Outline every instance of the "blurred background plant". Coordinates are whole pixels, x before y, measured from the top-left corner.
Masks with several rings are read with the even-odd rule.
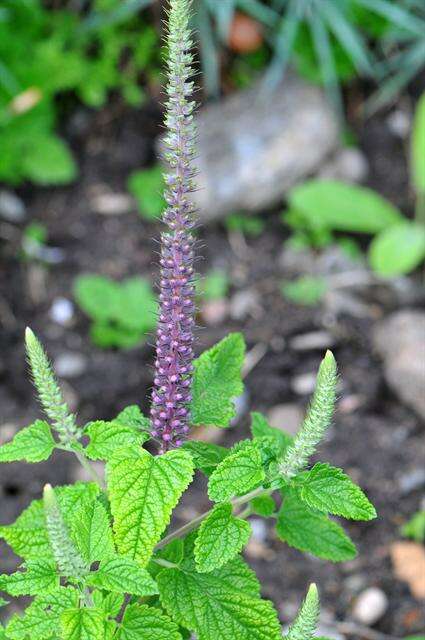
[[[111,91],[118,92],[129,105],[140,106],[146,97],[146,86],[158,79],[160,64],[159,46],[160,6],[157,0],[97,0],[87,3],[76,0],[52,3],[39,0],[3,0],[0,11],[0,180],[13,184],[28,180],[42,185],[67,183],[74,179],[78,170],[70,150],[57,132],[61,117],[76,99],[93,108],[102,107]],[[265,86],[270,92],[283,79],[289,64],[310,81],[323,84],[342,117],[343,111],[341,85],[358,75],[380,83],[379,92],[371,99],[370,106],[376,108],[392,99],[425,65],[425,4],[419,0],[337,0],[195,0],[193,21],[199,40],[205,94],[217,97],[221,91],[248,85],[263,73]]]

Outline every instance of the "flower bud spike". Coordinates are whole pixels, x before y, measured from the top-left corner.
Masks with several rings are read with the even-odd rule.
[[[163,214],[163,221],[169,229],[162,234],[161,245],[160,309],[157,334],[156,367],[151,415],[156,437],[161,441],[161,453],[180,445],[188,429],[190,393],[192,374],[194,316],[195,312],[193,283],[194,241],[192,231],[195,221],[195,208],[189,196],[195,187],[192,178],[194,171],[195,140],[196,134],[192,115],[196,104],[189,99],[194,89],[190,78],[193,74],[192,40],[189,25],[191,0],[170,0],[167,41],[168,54],[167,58],[168,76],[165,124],[167,129],[164,158],[170,167],[170,172],[165,175],[165,199],[168,205]]]
[[[305,600],[302,605],[296,619],[290,628],[284,640],[313,640],[318,623],[320,602],[317,587],[314,583],[311,584],[306,596]]]

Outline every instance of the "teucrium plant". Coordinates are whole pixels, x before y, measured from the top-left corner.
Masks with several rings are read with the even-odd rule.
[[[328,351],[320,367],[316,390],[305,420],[295,438],[270,426],[259,412],[251,415],[251,437],[228,448],[188,438],[190,428],[204,424],[226,429],[235,415],[234,398],[243,392],[241,372],[246,347],[241,334],[231,334],[194,361],[193,352],[193,237],[194,210],[190,199],[194,137],[191,72],[191,40],[188,28],[190,0],[170,0],[168,47],[167,160],[169,164],[164,221],[169,228],[162,236],[161,289],[156,368],[150,420],[135,405],[126,408],[110,421],[96,421],[80,426],[67,406],[43,348],[31,330],[27,330],[26,346],[34,383],[48,421],[39,420],[18,432],[12,441],[0,447],[0,462],[24,461],[31,463],[47,460],[56,449],[74,453],[93,481],[61,487],[45,487],[43,499],[34,500],[13,524],[0,526],[0,535],[22,560],[15,574],[0,576],[0,591],[9,596],[29,595],[34,599],[23,614],[13,614],[5,628],[0,627],[1,640],[184,640],[192,634],[200,640],[280,640],[282,628],[272,603],[261,598],[259,581],[240,555],[250,536],[249,515],[275,518],[277,535],[295,548],[332,561],[347,561],[357,554],[353,543],[331,514],[359,520],[374,519],[376,511],[358,486],[341,470],[321,462],[308,469],[308,464],[332,419],[337,379],[335,357]],[[208,496],[213,504],[211,509],[180,527],[169,527],[173,512],[197,471],[208,477]],[[286,640],[312,640],[315,631],[319,604],[317,589],[313,584]],[[98,471],[105,462],[106,474]]]

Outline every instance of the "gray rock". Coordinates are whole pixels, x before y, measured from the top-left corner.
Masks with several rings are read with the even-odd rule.
[[[62,326],[67,326],[72,321],[74,314],[74,306],[72,302],[66,298],[62,297],[56,297],[53,301],[49,314],[52,320],[56,323]]]
[[[354,619],[360,623],[367,626],[371,626],[375,624],[383,617],[387,610],[388,606],[388,599],[385,593],[380,589],[376,587],[370,587],[361,593],[355,601],[352,613]]]
[[[57,374],[60,378],[74,378],[78,377],[84,373],[87,367],[87,361],[84,355],[74,352],[64,352],[57,357],[54,362],[54,367]]]
[[[250,315],[258,318],[260,315],[262,310],[258,293],[250,288],[246,290],[241,290],[233,295],[230,301],[230,314],[233,320],[242,320]]]
[[[322,91],[316,86],[309,85],[293,75],[288,75],[284,83],[271,95],[266,95],[260,86],[232,94],[229,98],[206,107],[196,117],[199,135],[197,167],[199,171],[197,182],[199,190],[193,195],[204,221],[220,218],[234,210],[256,212],[281,201],[286,191],[296,183],[316,171],[327,157],[339,147],[339,136],[337,119]]]
[[[384,361],[384,372],[386,380],[389,386],[398,397],[425,419],[425,312],[405,310],[395,313],[377,324],[373,336],[374,345]]]
[[[329,163],[324,166],[319,172],[319,177],[329,179],[334,179],[352,182],[359,182],[363,180],[367,177],[369,170],[369,166],[366,158],[360,150],[353,148],[344,148],[339,151],[332,159]]]
[[[277,405],[270,410],[267,415],[268,420],[271,426],[282,430],[294,436],[298,431],[301,425],[304,415],[302,410],[295,404],[280,404],[282,405]]]
[[[335,338],[330,333],[323,331],[316,331],[298,335],[291,339],[289,344],[291,348],[297,351],[324,350],[332,347],[335,343]]]
[[[316,381],[316,372],[309,372],[307,373],[301,374],[293,377],[290,384],[292,389],[296,394],[301,395],[309,395],[314,392]]]
[[[267,526],[265,520],[258,518],[250,518],[250,522],[252,530],[252,538],[258,542],[264,543],[267,538]]]
[[[116,215],[120,215],[128,213],[135,209],[135,204],[132,198],[127,193],[113,193],[108,191],[98,193],[92,196],[90,203],[91,210],[95,213],[107,216]]]
[[[20,223],[26,220],[26,209],[24,203],[17,195],[12,192],[4,190],[0,190],[0,217],[9,222],[14,223]]]
[[[402,495],[407,495],[416,490],[422,488],[425,484],[425,468],[416,468],[403,475],[399,478],[399,484]]]

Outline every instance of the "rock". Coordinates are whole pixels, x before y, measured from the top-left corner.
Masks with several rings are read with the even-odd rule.
[[[233,295],[230,301],[230,314],[232,319],[237,320],[242,320],[250,315],[257,318],[260,317],[262,310],[260,303],[259,297],[257,292],[251,289],[250,289],[240,291]]]
[[[133,199],[128,194],[124,193],[101,192],[93,196],[90,200],[90,205],[92,212],[108,216],[125,214],[131,212],[135,207]]]
[[[18,432],[19,428],[18,426],[12,423],[5,423],[0,426],[0,446],[13,439],[16,433]]]
[[[407,495],[415,490],[420,489],[425,485],[425,468],[416,468],[401,476],[398,482],[402,494]]]
[[[390,131],[394,136],[404,139],[410,134],[411,128],[411,115],[404,110],[397,109],[391,112],[387,118],[387,124]]]
[[[339,151],[330,162],[321,169],[318,174],[320,178],[334,179],[351,182],[359,182],[365,179],[368,175],[369,167],[366,157],[360,150],[353,148],[344,148]]]
[[[252,529],[252,537],[258,542],[264,543],[267,538],[267,527],[266,523],[263,519],[257,518],[250,518],[250,522]]]
[[[301,425],[304,415],[302,410],[295,404],[281,404],[274,407],[267,413],[267,418],[271,426],[277,428],[281,429],[291,435],[295,435],[298,431]]]
[[[26,220],[26,209],[24,203],[17,195],[12,192],[4,190],[0,190],[0,218],[12,223],[20,223]]]
[[[57,357],[54,362],[54,367],[55,371],[60,378],[75,378],[81,376],[85,371],[87,367],[87,361],[84,355],[74,352],[64,352]]]
[[[301,180],[316,171],[327,157],[339,147],[339,133],[335,113],[320,89],[288,74],[283,82],[272,95],[265,93],[261,85],[235,93],[224,100],[206,107],[196,116],[199,139],[197,147],[198,189],[193,195],[204,221],[218,219],[235,210],[260,211],[281,201],[288,189]]]
[[[291,348],[297,351],[324,350],[329,349],[335,345],[336,340],[332,335],[324,331],[317,331],[303,334],[296,336],[290,340],[289,345]]]
[[[389,386],[398,397],[425,419],[425,395],[424,391],[425,383],[425,312],[405,310],[395,313],[378,323],[373,334],[374,345],[384,361],[384,372],[386,380]]]
[[[422,544],[414,542],[396,542],[391,547],[391,556],[395,575],[398,579],[408,583],[413,596],[418,599],[425,599],[425,550]]]
[[[248,411],[250,403],[249,395],[246,389],[241,395],[234,398],[234,402],[236,413],[235,417],[231,421],[231,426],[236,425],[239,421]]]
[[[229,305],[227,300],[223,298],[224,299],[218,299],[206,301],[202,303],[201,309],[201,313],[204,320],[207,325],[211,326],[215,326],[219,325],[224,321],[227,316],[229,312]]]
[[[56,323],[62,326],[66,326],[69,325],[73,318],[74,314],[74,306],[72,302],[66,298],[62,297],[58,297],[54,299],[49,313],[52,320]]]
[[[329,626],[325,623],[319,623],[316,633],[318,638],[322,637],[328,640],[346,640],[346,636],[341,634],[337,631],[331,626]]]
[[[314,392],[316,383],[316,372],[310,372],[302,374],[296,376],[291,379],[291,389],[298,395],[309,395]]]
[[[357,622],[366,626],[371,626],[375,624],[383,617],[387,610],[388,606],[388,599],[385,593],[380,589],[376,587],[370,587],[361,593],[356,600],[352,611],[353,617]]]

